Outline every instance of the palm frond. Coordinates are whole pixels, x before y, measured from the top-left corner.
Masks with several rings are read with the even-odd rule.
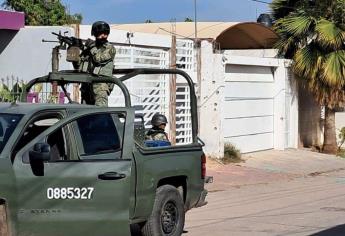
[[[335,23],[325,19],[321,19],[317,21],[315,29],[318,34],[318,39],[319,43],[326,47],[331,47],[335,49],[338,49],[342,47],[344,43],[345,39],[345,31],[338,27]]]
[[[324,59],[322,53],[319,52],[313,44],[307,46],[296,51],[294,58],[293,69],[295,73],[302,77],[309,78],[315,78],[318,74],[319,71],[322,66],[323,61]]]
[[[289,59],[292,58],[296,51],[297,51],[299,47],[297,46],[300,44],[298,39],[292,36],[283,36],[275,43],[274,47],[278,49],[278,54],[284,57]]]
[[[279,33],[287,33],[295,36],[296,37],[305,35],[312,31],[315,25],[315,19],[309,16],[300,16],[292,15],[278,20],[275,27],[273,28]]]
[[[299,0],[273,0],[271,4],[270,3],[271,12],[274,18],[275,19],[279,19],[285,17],[291,13]]]
[[[321,79],[326,83],[331,86],[338,86],[336,85],[344,86],[345,82],[345,50],[338,50],[340,51],[335,51],[327,55],[326,59],[323,64],[323,70],[322,77]]]

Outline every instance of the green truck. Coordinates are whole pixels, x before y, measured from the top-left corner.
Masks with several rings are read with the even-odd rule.
[[[139,225],[143,235],[182,235],[186,211],[205,205],[207,192],[204,188],[206,165],[206,160],[202,148],[203,144],[196,134],[198,125],[196,97],[192,80],[185,72],[177,70],[129,69],[115,71],[119,78],[102,77],[71,71],[60,71],[33,80],[27,85],[26,93],[36,83],[54,83],[62,87],[71,104],[0,103],[0,236],[9,235],[31,236],[84,235],[101,236],[114,235],[123,236],[131,234],[130,225]],[[130,95],[124,81],[140,75],[177,74],[186,79],[190,88],[193,142],[187,145],[146,148],[141,140],[143,129],[135,121],[137,117],[135,109],[131,104]],[[101,82],[113,83],[122,91],[125,101],[124,107],[98,107],[89,105],[75,104],[71,101],[65,88],[67,84],[75,83],[88,85]]]

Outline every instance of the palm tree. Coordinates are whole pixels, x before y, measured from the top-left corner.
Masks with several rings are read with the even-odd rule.
[[[274,27],[280,38],[276,46],[279,50],[280,55],[293,60],[293,64],[292,69],[297,76],[306,82],[308,88],[312,93],[319,104],[325,107],[325,114],[324,137],[323,151],[326,153],[336,153],[337,149],[335,126],[335,113],[336,109],[345,105],[345,17],[345,0],[274,0],[271,4],[272,13],[276,21]]]

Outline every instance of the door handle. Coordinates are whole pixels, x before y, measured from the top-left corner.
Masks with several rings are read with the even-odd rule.
[[[126,177],[126,175],[121,173],[113,172],[107,172],[103,174],[99,174],[98,177],[99,179],[104,180],[116,180],[121,179]]]

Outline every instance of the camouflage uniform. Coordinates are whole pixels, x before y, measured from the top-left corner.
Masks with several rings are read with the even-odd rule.
[[[153,127],[146,133],[145,140],[162,141],[169,141],[167,135],[164,131],[164,130],[157,127]]]
[[[101,45],[93,44],[90,47],[89,52],[82,56],[80,70],[82,71],[91,73],[97,75],[113,77],[112,76],[114,65],[114,59],[116,52],[114,46],[107,42]],[[99,83],[93,85],[93,89],[95,101],[95,105],[100,106],[108,106],[108,97],[112,89],[112,85],[109,85],[105,83]]]

